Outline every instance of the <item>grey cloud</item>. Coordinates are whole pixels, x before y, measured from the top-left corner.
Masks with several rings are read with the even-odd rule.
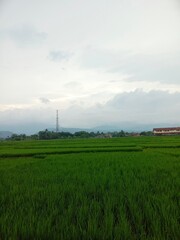
[[[151,91],[147,93],[141,90],[135,90],[137,91],[126,93],[118,94],[111,100],[107,103],[105,107],[112,110],[120,112],[118,113],[123,115],[120,117],[124,119],[128,118],[132,118],[132,120],[141,121],[143,120],[151,122],[155,121],[156,122],[171,121],[177,122],[180,117],[180,94],[179,92],[171,94],[171,93],[164,91]]]
[[[145,92],[141,90],[136,90],[136,91],[118,94],[113,98],[105,104],[97,104],[92,107],[86,107],[82,105],[77,105],[76,103],[72,103],[72,106],[64,111],[62,111],[63,118],[65,119],[64,122],[67,125],[79,127],[86,126],[90,127],[95,126],[105,125],[118,126],[121,128],[123,122],[123,127],[127,127],[130,122],[133,125],[139,124],[139,129],[142,129],[144,124],[158,126],[169,126],[180,125],[180,93],[169,94],[169,92],[161,91],[157,91]]]
[[[180,1],[178,0],[174,0],[177,7],[179,7],[180,10]]]
[[[89,108],[86,104],[83,104],[83,98],[82,103],[78,105],[76,101],[72,102],[70,107],[61,111],[61,126],[82,127],[90,127],[104,125],[119,126],[121,129],[122,123],[125,128],[130,122],[134,125],[139,123],[139,129],[142,129],[143,124],[150,124],[156,126],[169,126],[180,125],[180,93],[175,93],[171,94],[165,91],[155,91],[145,92],[141,90],[137,90],[132,92],[126,92],[118,94],[105,104],[97,104]],[[55,109],[48,105],[44,108],[32,109],[17,109],[5,111],[0,111],[0,125],[2,126],[6,124],[12,125],[8,121],[13,117],[15,123],[27,124],[28,121],[43,123],[49,125],[55,123],[52,121],[55,117]]]
[[[86,104],[78,104],[75,102],[72,103],[71,107],[67,109],[62,111],[63,118],[65,119],[64,123],[68,125],[79,127],[83,125],[90,126],[90,127],[100,125],[113,125],[115,124],[121,126],[122,122],[126,123],[131,122],[134,124],[137,123],[142,124],[152,124],[160,126],[163,124],[168,126],[173,125],[180,125],[180,93],[171,93],[164,91],[155,91],[145,92],[141,90],[136,90],[136,91],[120,93],[115,96],[105,104],[97,104],[91,107],[87,107]]]
[[[65,61],[69,60],[72,55],[72,54],[67,51],[52,51],[48,54],[50,55],[48,56],[51,61],[58,62],[64,61],[67,60]]]
[[[38,46],[44,42],[47,38],[47,33],[38,31],[32,26],[26,25],[24,25],[20,27],[16,27],[3,30],[0,33],[0,37],[3,38],[7,38],[11,40],[16,43],[19,47],[32,46]]]
[[[39,99],[41,103],[47,104],[51,102],[48,98],[42,98],[44,97],[40,98]]]
[[[163,54],[154,54],[150,55],[142,54],[134,54],[131,52],[125,51],[121,51],[117,52],[90,48],[86,48],[83,53],[80,60],[82,67],[87,68],[95,69],[99,68],[106,72],[115,73],[119,73],[132,76],[128,81],[155,81],[163,83],[171,83],[180,84],[180,51],[175,53]]]
[[[153,111],[159,107],[158,111],[159,110],[169,107],[179,106],[180,104],[180,94],[179,92],[175,93],[169,93],[168,91],[164,91],[154,90],[149,92],[145,92],[140,89],[130,92],[126,92],[118,94],[112,99],[108,101],[107,106],[111,106],[117,108],[125,109],[129,108],[144,109],[151,107]]]
[[[149,55],[134,55],[130,57],[124,58],[124,59],[119,65],[114,68],[111,69],[110,72],[115,73],[119,72],[129,74],[134,76],[128,80],[133,81],[135,80],[140,81],[157,81],[163,83],[171,83],[180,84],[180,52],[175,53],[177,54],[173,54]]]

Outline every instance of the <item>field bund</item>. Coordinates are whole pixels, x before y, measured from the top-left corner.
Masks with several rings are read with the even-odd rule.
[[[39,141],[20,141],[14,142],[6,141],[0,142],[0,239],[74,239],[120,239],[125,240],[138,239],[149,239],[176,240],[180,239],[179,225],[180,221],[180,190],[180,137],[130,137],[106,139],[83,139]]]

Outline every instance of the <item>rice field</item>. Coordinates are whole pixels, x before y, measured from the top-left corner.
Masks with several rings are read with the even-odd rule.
[[[102,139],[83,139],[39,141],[0,142],[0,239],[96,239],[120,239],[125,240],[138,239],[152,239],[173,240],[180,239],[180,161],[180,137],[126,137],[124,138]]]

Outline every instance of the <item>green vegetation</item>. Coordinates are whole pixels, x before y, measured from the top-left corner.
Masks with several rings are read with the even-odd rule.
[[[173,240],[180,239],[179,225],[180,219],[179,189],[180,183],[180,137],[130,137],[106,139],[80,139],[41,141],[0,141],[0,239],[109,239],[152,239]]]
[[[153,136],[153,132],[150,131],[146,132],[145,131],[140,133],[130,132],[125,132],[122,130],[119,132],[113,132],[105,133],[97,131],[98,132],[91,132],[81,131],[73,133],[67,132],[58,132],[50,131],[46,129],[47,130],[41,131],[37,134],[27,136],[24,134],[19,134],[21,135],[16,134],[12,134],[12,136],[7,138],[7,140],[13,141],[30,140],[43,140],[62,139],[66,139],[81,138],[79,139],[86,138],[107,138],[118,137],[137,136]]]

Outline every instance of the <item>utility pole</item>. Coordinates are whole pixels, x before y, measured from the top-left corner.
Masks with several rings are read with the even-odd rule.
[[[56,132],[59,132],[59,121],[58,110],[56,110]]]

